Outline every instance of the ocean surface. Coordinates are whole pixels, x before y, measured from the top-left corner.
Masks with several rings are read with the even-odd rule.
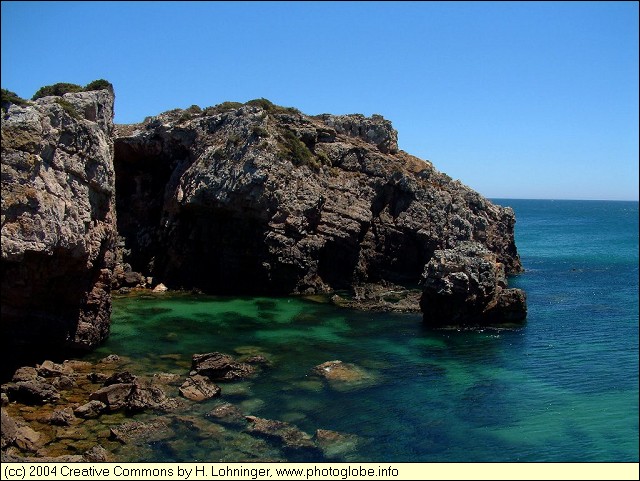
[[[201,418],[216,405],[229,401],[250,415],[290,422],[312,436],[318,428],[357,435],[357,444],[335,452],[334,460],[357,462],[638,462],[639,439],[638,378],[638,202],[513,200],[497,199],[493,202],[514,208],[516,215],[516,242],[526,272],[510,279],[510,285],[527,291],[529,317],[525,326],[516,330],[432,331],[423,328],[420,315],[361,312],[339,308],[316,299],[228,297],[182,294],[115,298],[111,337],[93,356],[96,360],[112,352],[125,357],[142,373],[169,372],[187,376],[192,354],[219,351],[235,355],[264,354],[273,364],[252,380],[221,384],[223,396],[194,406],[192,415]],[[229,427],[205,434],[192,423],[175,423],[174,436],[134,449],[127,445],[119,454],[131,461],[244,461],[260,457],[282,458],[281,451],[265,452],[251,443],[253,437]],[[313,367],[331,359],[355,364],[368,373],[368,380],[351,386],[326,383],[310,374]]]

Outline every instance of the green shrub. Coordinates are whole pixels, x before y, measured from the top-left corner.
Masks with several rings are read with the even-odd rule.
[[[178,121],[180,123],[182,123],[192,119],[193,117],[193,115],[186,111],[185,111],[179,116]]]
[[[67,93],[72,93],[86,91],[92,91],[106,89],[113,91],[113,85],[105,79],[98,79],[89,83],[84,87],[76,84],[68,83],[58,83],[51,85],[42,87],[36,92],[32,98],[33,101],[46,96],[61,96]]]
[[[113,85],[108,81],[103,79],[99,79],[91,82],[84,87],[84,90],[87,91],[103,90],[104,89],[113,90]]]
[[[307,146],[290,130],[285,130],[282,134],[283,141],[279,146],[279,154],[281,158],[290,160],[295,166],[308,165],[315,169],[320,168],[321,164],[314,156]]]
[[[36,92],[32,98],[32,100],[36,100],[43,97],[50,96],[61,96],[66,93],[73,92],[80,92],[84,90],[80,85],[68,83],[57,83],[52,85],[42,87]]]
[[[316,152],[316,155],[321,164],[331,166],[332,162],[327,153],[321,150]]]
[[[80,119],[81,117],[73,105],[69,102],[62,98],[58,98],[54,101],[59,104],[66,113],[70,116],[76,119]]]
[[[241,107],[244,105],[238,102],[232,102],[226,101],[218,105],[204,108],[204,115],[214,115],[235,110]]]
[[[260,137],[268,137],[269,134],[267,130],[260,126],[253,126],[252,128],[252,132],[255,136]]]
[[[2,108],[5,112],[11,104],[19,105],[22,106],[30,104],[27,100],[23,99],[13,92],[3,88],[1,90],[1,96],[0,101]]]
[[[185,111],[192,115],[198,115],[202,114],[202,110],[199,106],[194,104],[195,105],[192,105]]]
[[[227,147],[235,146],[235,147],[239,146],[242,142],[243,138],[236,134],[230,134],[227,139]]]
[[[298,114],[301,112],[299,110],[291,107],[284,107],[274,104],[267,99],[263,98],[249,100],[245,105],[257,106],[262,108],[266,111],[270,113],[277,114],[283,113],[294,114]]]
[[[271,111],[276,108],[276,107],[277,106],[267,99],[263,98],[258,98],[260,99],[254,99],[247,102],[246,101],[246,105],[257,106],[262,108],[267,111]]]

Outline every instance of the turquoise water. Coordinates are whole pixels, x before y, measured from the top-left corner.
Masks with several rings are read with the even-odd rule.
[[[518,330],[430,331],[423,328],[420,315],[359,312],[299,298],[235,298],[180,294],[115,298],[112,335],[93,357],[114,353],[128,357],[141,372],[171,372],[187,376],[192,353],[220,351],[239,356],[249,353],[263,353],[274,364],[252,380],[222,385],[222,398],[195,405],[192,413],[198,417],[225,400],[238,405],[247,414],[290,422],[312,435],[319,428],[358,435],[358,447],[335,458],[342,461],[437,462],[595,461],[638,462],[638,202],[495,200],[499,204],[513,207],[517,217],[516,240],[526,272],[509,282],[528,291],[528,324]],[[196,430],[176,427],[175,439],[148,445],[142,461],[230,461],[245,448],[229,449],[242,437],[207,436]],[[327,384],[309,374],[314,365],[336,359],[355,364],[371,374],[369,381],[352,386]]]

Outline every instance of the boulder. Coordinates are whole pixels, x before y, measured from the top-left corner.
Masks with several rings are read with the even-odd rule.
[[[311,436],[304,432],[294,425],[281,421],[265,419],[252,416],[245,416],[248,423],[246,430],[249,433],[264,438],[273,442],[283,449],[285,452],[315,456],[321,456],[322,452],[313,441]]]
[[[74,409],[74,414],[78,417],[86,419],[95,418],[99,416],[109,410],[109,407],[104,402],[97,400],[92,400]]]
[[[4,410],[6,409],[0,409],[1,419],[0,433],[1,445],[1,449],[4,451],[8,446],[13,445],[16,439],[17,432],[18,426],[14,419]]]
[[[202,376],[205,376],[214,381],[226,381],[246,378],[254,374],[254,368],[250,364],[238,362],[232,356],[217,352],[202,354],[194,354],[192,358],[192,371]]]
[[[41,365],[37,365],[36,369],[39,375],[45,377],[45,378],[52,377],[69,376],[74,374],[73,369],[68,365],[55,363],[49,360],[45,360]]]
[[[109,411],[116,411],[122,409],[129,411],[138,411],[146,409],[162,409],[163,405],[167,398],[163,390],[156,386],[145,386],[137,382],[131,383],[118,383],[109,385],[94,392],[89,396],[89,400],[96,400],[105,404]]]
[[[27,404],[42,404],[54,402],[60,399],[60,395],[57,389],[53,385],[39,378],[33,380],[13,382],[5,385],[7,396],[12,401],[18,401]]]
[[[143,386],[138,383],[133,383],[133,387],[126,401],[126,409],[131,412],[140,411],[147,409],[157,409],[164,410],[166,408],[171,409],[171,403],[166,404],[168,400],[164,392],[160,387],[152,385],[148,386]]]
[[[106,378],[103,382],[104,387],[114,384],[128,384],[132,383],[137,379],[134,375],[127,371],[117,372]]]
[[[18,425],[16,430],[14,443],[21,451],[35,452],[44,445],[44,438],[42,434],[36,431],[29,426],[25,425]]]
[[[36,380],[37,378],[43,381],[45,380],[39,374],[35,367],[26,366],[25,367],[21,367],[16,370],[12,378],[12,382],[27,381]]]
[[[64,391],[69,390],[76,386],[77,384],[74,378],[69,376],[62,375],[62,376],[55,377],[52,381],[52,385],[59,391]]]
[[[73,409],[70,407],[64,407],[66,408],[55,410],[51,415],[49,419],[49,423],[53,425],[62,426],[67,426],[71,425],[76,418]]]
[[[121,383],[119,384],[113,384],[102,388],[90,394],[89,399],[99,401],[106,405],[110,411],[115,411],[124,408],[127,404],[128,399],[133,390],[134,384],[132,383]]]

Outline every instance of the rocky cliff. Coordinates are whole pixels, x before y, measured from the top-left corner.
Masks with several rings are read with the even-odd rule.
[[[258,294],[275,295],[350,292],[357,305],[408,310],[421,308],[428,325],[473,324],[523,320],[527,312],[523,292],[507,288],[505,276],[522,271],[514,240],[514,214],[510,209],[497,206],[431,165],[398,149],[397,134],[390,122],[378,115],[309,115],[260,99],[242,104],[229,102],[202,110],[197,107],[167,112],[135,125],[112,125],[114,93],[109,89],[45,96],[33,102],[3,103],[2,136],[2,310],[3,348],[15,353],[25,346],[37,346],[40,353],[59,347],[92,348],[109,334],[110,286],[164,283],[171,288],[196,289],[217,294]],[[398,303],[397,285],[414,294]],[[390,300],[380,298],[380,287],[394,293]],[[416,294],[419,283],[425,286],[421,296]]]
[[[396,130],[382,116],[342,115],[307,116],[294,109],[282,108],[262,99],[243,104],[229,103],[206,109],[174,110],[146,120],[143,124],[116,127],[115,155],[118,225],[133,271],[139,271],[172,288],[196,288],[213,293],[281,294],[330,292],[335,290],[368,291],[357,286],[390,285],[416,286],[436,253],[453,249],[463,242],[473,242],[493,256],[494,276],[522,271],[514,240],[515,217],[511,209],[496,206],[477,193],[435,169],[431,164],[398,150]],[[524,317],[525,303],[515,306],[502,294],[504,278],[490,294],[480,299],[473,291],[477,274],[469,271],[466,292],[484,310],[510,309]],[[430,289],[422,297],[421,305],[428,324],[439,325],[430,313],[449,314],[437,306],[450,300],[445,288],[426,282]],[[464,323],[464,316],[454,315],[455,321]]]
[[[71,93],[60,96],[48,96],[35,101],[3,106],[2,131],[2,288],[1,293],[3,358],[34,351],[47,352],[65,347],[86,349],[94,347],[108,335],[111,309],[110,282],[114,260],[114,244],[116,236],[115,207],[115,181],[113,165],[113,114],[114,96],[111,89]]]

